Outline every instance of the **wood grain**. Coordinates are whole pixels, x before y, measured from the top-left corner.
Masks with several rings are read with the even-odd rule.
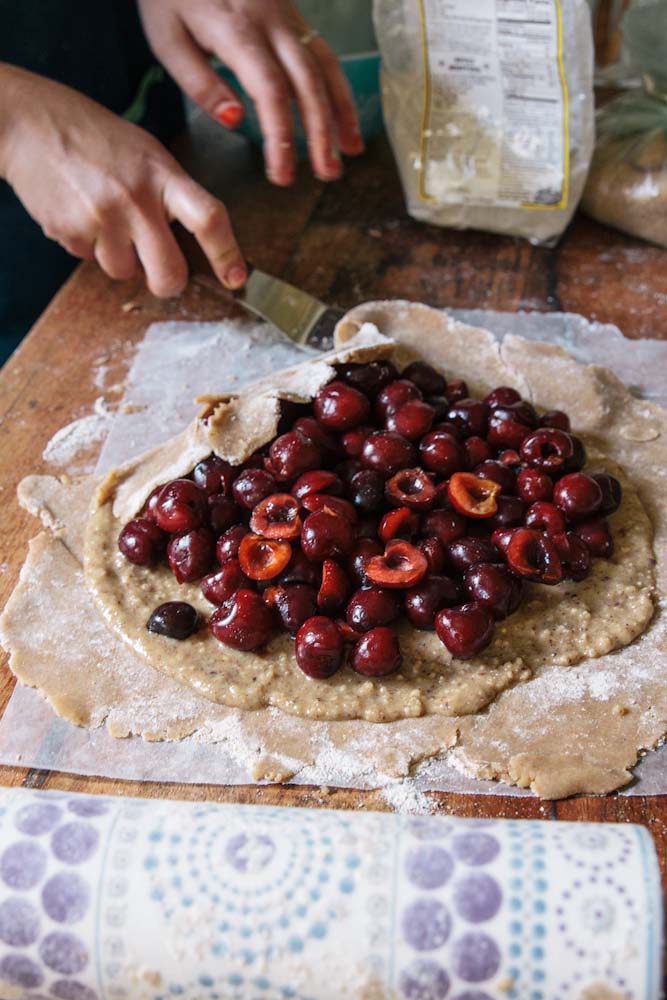
[[[406,215],[398,179],[386,141],[375,142],[363,158],[349,164],[344,182],[324,187],[302,170],[295,188],[287,191],[272,189],[263,177],[259,160],[237,142],[223,147],[210,131],[181,143],[180,154],[185,163],[214,190],[226,196],[236,230],[249,256],[257,265],[298,284],[327,301],[346,307],[374,297],[402,297],[439,306],[576,311],[587,317],[618,324],[628,338],[667,336],[667,253],[578,217],[557,248],[534,247],[522,241],[474,232],[448,231],[416,223]],[[0,602],[4,603],[15,582],[36,522],[18,507],[14,488],[25,474],[49,470],[40,455],[56,429],[89,411],[102,390],[93,382],[101,364],[109,365],[104,393],[109,404],[118,400],[135,347],[150,322],[169,319],[217,319],[232,312],[221,297],[193,284],[179,300],[160,302],[144,291],[140,282],[112,283],[92,264],[83,264],[63,288],[0,375],[0,501],[2,512]],[[369,792],[293,787],[235,787],[124,782],[8,767],[0,768],[3,785],[147,796],[353,809],[387,808],[380,795]],[[432,793],[435,808],[444,814],[645,823],[657,841],[664,877],[667,873],[667,798],[584,797],[556,803],[541,803],[538,799]],[[0,708],[6,704],[14,683],[4,661],[0,676]],[[195,247],[184,240],[194,268],[203,266]]]

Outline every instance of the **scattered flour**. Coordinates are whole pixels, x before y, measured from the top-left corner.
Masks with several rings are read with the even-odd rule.
[[[100,396],[95,401],[92,413],[76,420],[57,431],[47,444],[42,456],[44,460],[51,464],[63,467],[68,471],[81,474],[92,470],[94,463],[82,461],[80,456],[105,439],[109,431],[114,413],[108,406],[104,397]]]
[[[396,812],[409,815],[429,815],[437,812],[437,806],[432,797],[418,789],[413,778],[407,778],[387,785],[381,789],[381,794],[386,803]]]

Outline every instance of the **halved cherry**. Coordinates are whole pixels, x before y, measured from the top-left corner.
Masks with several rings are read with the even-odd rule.
[[[429,475],[421,468],[402,469],[386,482],[385,491],[385,496],[389,503],[398,507],[404,506],[419,511],[433,507],[436,497],[436,490]]]
[[[301,504],[305,510],[311,513],[322,510],[326,510],[332,513],[340,515],[344,517],[353,524],[356,524],[358,517],[357,513],[353,505],[348,501],[339,497],[333,497],[327,494],[311,493],[302,498]]]
[[[289,542],[264,538],[256,534],[247,534],[241,541],[239,549],[239,560],[242,569],[250,579],[262,581],[275,578],[286,569],[292,555],[292,549]]]
[[[510,541],[516,529],[512,528],[500,528],[493,531],[490,538],[491,543],[500,553],[505,554]]]
[[[342,567],[333,560],[325,559],[322,565],[322,581],[317,597],[317,606],[325,614],[330,616],[345,602],[351,592],[351,586],[348,576]]]
[[[369,579],[376,585],[393,589],[406,589],[416,586],[426,575],[428,571],[428,562],[425,555],[416,547],[405,541],[398,539],[394,539],[387,544],[384,554],[373,557],[367,562],[366,573]]]
[[[406,507],[401,507],[386,513],[382,518],[378,528],[378,535],[382,542],[386,543],[396,538],[410,540],[417,533],[419,526],[419,518],[417,513]]]
[[[554,535],[564,532],[566,528],[566,523],[564,515],[554,504],[544,501],[537,501],[531,505],[526,513],[525,520],[525,525],[530,528],[544,531],[550,535]]]
[[[573,532],[564,532],[553,536],[553,540],[566,573],[567,577],[575,581],[581,581],[589,575],[591,570],[591,554],[585,542]]]
[[[532,467],[550,474],[557,474],[566,470],[568,461],[574,456],[574,446],[572,437],[566,432],[553,428],[542,428],[529,434],[523,441],[520,448],[521,459]]]
[[[552,585],[560,583],[563,578],[563,570],[557,547],[549,536],[531,528],[519,528],[514,531],[506,550],[506,558],[511,569],[520,576],[532,581]]]
[[[292,486],[291,493],[299,500],[310,494],[326,494],[338,496],[342,493],[343,485],[340,479],[333,471],[323,469],[307,472],[300,476]]]
[[[448,487],[448,497],[455,509],[466,516],[477,518],[487,518],[493,516],[497,510],[497,499],[501,490],[500,485],[492,480],[481,478],[472,473],[458,472],[451,476]]]
[[[507,448],[499,452],[497,459],[500,463],[509,467],[515,469],[521,466],[521,458],[519,454],[515,449]]]
[[[276,493],[261,501],[254,509],[250,521],[251,531],[266,538],[272,539],[291,540],[299,537],[302,525],[302,521],[299,512],[299,503],[292,494]]]

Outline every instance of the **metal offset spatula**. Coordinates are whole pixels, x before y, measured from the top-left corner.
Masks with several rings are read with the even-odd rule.
[[[234,294],[234,299],[250,312],[274,325],[296,343],[323,350],[331,349],[333,345],[333,331],[344,310],[328,306],[302,290],[251,266],[248,279],[244,287]],[[211,290],[222,291],[221,286],[211,278],[198,276],[196,280]]]

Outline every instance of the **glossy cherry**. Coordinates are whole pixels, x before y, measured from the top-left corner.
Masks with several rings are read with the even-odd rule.
[[[356,591],[349,600],[346,612],[346,619],[349,626],[359,632],[365,632],[376,627],[388,625],[396,619],[400,613],[401,605],[399,594],[395,591],[390,590],[373,585]]]
[[[350,660],[350,664],[355,671],[365,676],[377,677],[386,676],[395,672],[400,668],[402,660],[398,638],[394,631],[387,627],[378,627],[366,633],[355,645]]]
[[[369,435],[364,443],[361,459],[364,466],[380,473],[388,478],[404,468],[408,468],[417,464],[417,453],[412,443],[400,435],[389,431],[378,431]]]
[[[343,484],[339,477],[332,471],[325,469],[320,469],[307,472],[300,476],[292,486],[291,492],[296,498],[301,500],[306,496],[312,494],[328,494],[334,496],[340,496],[343,490]]]
[[[150,566],[156,564],[164,554],[167,542],[167,535],[152,519],[141,517],[129,521],[120,532],[118,540],[118,548],[128,561],[136,565]]]
[[[322,565],[322,580],[317,596],[317,605],[321,612],[328,615],[333,615],[345,602],[349,596],[352,588],[348,575],[339,563],[326,559]]]
[[[529,504],[539,501],[551,502],[553,495],[553,481],[547,474],[536,469],[525,468],[520,470],[516,478],[516,492],[519,497]]]
[[[462,470],[466,462],[466,458],[464,450],[456,437],[447,431],[440,429],[435,429],[426,435],[422,440],[419,447],[420,461],[423,466],[444,478],[448,478],[454,473]]]
[[[494,618],[490,610],[473,602],[456,607],[443,609],[436,615],[435,624],[437,635],[452,655],[459,659],[468,659],[482,651],[492,640],[494,629]]]
[[[350,481],[348,494],[351,502],[363,512],[372,512],[377,510],[383,505],[385,482],[384,477],[378,472],[366,469],[355,474]]]
[[[593,478],[581,472],[565,474],[555,483],[553,498],[554,504],[562,510],[566,517],[572,520],[579,520],[588,518],[601,508],[603,496],[600,484]]]
[[[350,458],[360,458],[365,440],[374,429],[373,427],[364,424],[346,432],[340,437],[340,442],[343,452]]]
[[[539,422],[540,426],[554,428],[566,431],[570,431],[570,420],[567,414],[560,410],[550,410],[541,415]]]
[[[301,547],[307,558],[315,562],[321,562],[325,559],[343,559],[350,554],[355,544],[354,529],[349,519],[341,514],[324,507],[308,515],[304,522],[301,533]]]
[[[322,449],[309,438],[305,437],[297,431],[290,431],[276,438],[271,445],[269,452],[272,465],[278,478],[282,481],[294,480],[304,473],[321,467],[323,463]]]
[[[456,425],[465,436],[485,436],[489,411],[487,405],[479,399],[469,397],[458,401],[452,405],[447,413],[447,419]]]
[[[327,429],[339,432],[344,432],[365,422],[370,412],[370,405],[368,399],[364,394],[345,382],[335,380],[322,388],[315,398],[313,405],[315,416]]]
[[[446,564],[461,574],[470,566],[478,563],[499,561],[499,554],[489,538],[473,536],[467,536],[451,542],[445,546]]]
[[[567,432],[552,428],[541,428],[528,435],[523,441],[520,448],[520,453],[522,460],[532,467],[552,475],[558,475],[565,471],[568,461],[574,456],[574,446],[572,438]]]
[[[172,537],[167,546],[167,553],[168,561],[174,575],[179,583],[194,582],[207,573],[213,561],[215,549],[215,539],[209,528],[201,527]]]
[[[500,406],[508,406],[521,401],[521,396],[514,388],[506,386],[500,386],[491,391],[483,400],[490,409],[494,409]]]
[[[580,581],[584,579],[590,574],[592,566],[591,553],[583,539],[573,532],[568,532],[552,537],[558,550],[560,559],[567,577],[575,581]]]
[[[347,500],[341,497],[334,497],[327,494],[308,494],[301,502],[303,507],[307,512],[312,513],[322,510],[342,516],[348,520],[351,524],[356,524],[358,517],[357,513],[353,505]]]
[[[393,362],[386,360],[382,360],[364,363],[349,363],[336,366],[339,379],[347,383],[366,395],[370,399],[375,399],[379,392],[391,382],[399,379],[399,373]]]
[[[344,657],[344,641],[334,621],[327,617],[315,615],[305,620],[296,633],[295,654],[297,665],[308,676],[314,679],[322,680],[334,675],[342,665]]]
[[[242,524],[237,524],[227,529],[218,539],[216,543],[216,556],[217,560],[222,566],[228,559],[237,557],[241,541],[248,532],[248,528]]]
[[[470,600],[490,610],[496,619],[502,619],[513,613],[519,605],[521,598],[521,581],[509,571],[507,567],[493,563],[478,563],[468,568],[464,573],[463,584]]]
[[[427,513],[422,520],[421,534],[426,537],[436,537],[444,548],[451,542],[463,537],[467,530],[467,521],[463,515],[452,509],[437,509]]]
[[[382,542],[387,543],[391,540],[396,539],[412,540],[419,530],[419,516],[417,512],[405,507],[401,507],[385,513],[380,522],[378,528],[378,536]]]
[[[607,516],[615,512],[620,506],[622,499],[622,488],[620,482],[613,476],[607,473],[598,473],[591,476],[601,489],[602,499],[599,509],[600,516]]]
[[[193,470],[193,480],[207,495],[220,494],[231,495],[232,484],[238,472],[228,463],[215,454],[211,454],[208,458],[198,463]]]
[[[214,612],[210,620],[210,629],[215,638],[229,647],[245,652],[254,650],[266,645],[276,630],[277,625],[276,612],[266,604],[258,593],[249,589],[240,589],[221,607]]]
[[[311,416],[305,416],[299,418],[294,424],[292,430],[310,441],[321,450],[322,455],[330,459],[340,456],[342,450],[336,435],[326,429],[321,423]]]
[[[243,513],[241,509],[230,497],[223,494],[215,494],[208,497],[208,512],[210,525],[216,536],[221,535],[231,527],[240,523],[243,517]]]
[[[396,411],[410,400],[422,399],[422,393],[414,383],[405,379],[398,379],[388,384],[377,396],[375,407],[375,411],[378,421],[384,422],[388,414]]]
[[[553,504],[545,501],[537,501],[528,508],[525,517],[525,526],[543,531],[550,535],[555,535],[564,532],[566,528],[566,523],[564,513]]]
[[[430,430],[434,420],[435,412],[431,406],[422,400],[410,400],[398,409],[387,414],[385,425],[386,429],[399,434],[409,440],[415,442]]]
[[[294,637],[302,624],[309,618],[317,614],[317,592],[314,587],[305,584],[271,585],[263,594],[264,602],[276,610],[279,616],[284,630]]]
[[[192,480],[184,479],[178,479],[169,483],[162,488],[155,504],[155,514],[158,526],[165,531],[172,533],[185,532],[198,528],[206,522],[207,516],[207,495]]]
[[[490,459],[482,462],[473,469],[474,474],[481,478],[491,480],[497,483],[501,489],[501,494],[509,495],[513,493],[516,485],[516,476],[513,469],[496,460]]]
[[[435,628],[435,616],[442,608],[453,606],[461,601],[461,591],[459,585],[448,576],[431,574],[416,586],[406,591],[404,599],[404,606],[406,615],[411,624],[416,628],[424,630],[431,630]]]
[[[440,541],[434,536],[430,536],[420,540],[416,544],[418,549],[423,552],[427,560],[429,573],[436,575],[443,573],[445,563],[445,553],[444,548]]]
[[[373,557],[382,554],[384,548],[376,538],[360,538],[355,541],[355,545],[346,562],[346,568],[353,585],[359,588],[370,583],[366,574],[366,567],[369,560]]]
[[[238,505],[247,510],[251,510],[264,499],[271,494],[278,492],[279,488],[275,477],[264,469],[249,469],[244,471],[237,477],[232,486],[232,492],[234,499]]]
[[[609,558],[614,552],[614,542],[607,521],[603,518],[595,518],[575,524],[573,528],[574,533],[584,541],[592,556],[603,558]]]
[[[161,604],[152,612],[145,627],[151,632],[177,640],[184,640],[194,633],[199,628],[199,619],[195,607],[185,602],[176,601]]]
[[[465,439],[462,444],[464,456],[464,464],[466,470],[473,470],[482,463],[492,459],[494,454],[494,451],[485,439],[481,437],[473,435]]]
[[[283,585],[297,583],[305,583],[318,589],[321,582],[321,567],[307,559],[300,548],[295,548],[289,562],[278,578],[277,582]]]
[[[518,526],[523,523],[526,512],[526,503],[517,496],[500,494],[496,499],[497,507],[496,513],[488,520],[488,526],[494,530],[501,528],[509,528]]]
[[[452,405],[464,399],[469,398],[469,392],[467,383],[461,379],[452,379],[447,382],[446,390],[445,394],[450,405]]]

